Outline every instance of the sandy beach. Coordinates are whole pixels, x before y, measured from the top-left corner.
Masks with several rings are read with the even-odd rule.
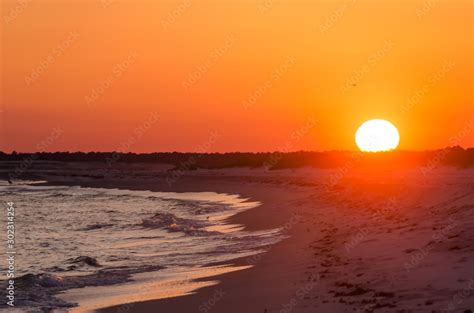
[[[470,169],[441,168],[422,173],[418,168],[394,172],[365,172],[355,169],[348,171],[308,169],[267,171],[263,169],[234,169],[189,171],[177,176],[162,167],[136,164],[132,175],[124,169],[102,170],[96,165],[90,165],[86,168],[68,164],[60,174],[35,173],[53,184],[79,184],[83,186],[160,191],[210,191],[236,194],[262,203],[258,207],[233,216],[230,222],[244,225],[245,229],[254,230],[282,227],[287,238],[276,244],[268,247],[267,252],[254,256],[234,260],[225,265],[241,266],[245,269],[196,280],[217,281],[217,284],[198,289],[186,295],[164,299],[141,301],[101,309],[100,312],[336,312],[471,312],[474,307],[474,270],[470,264],[474,251],[472,244],[473,221],[470,217],[474,208],[474,171]],[[169,175],[174,175],[173,183],[169,184]],[[101,179],[89,177],[92,172]]]

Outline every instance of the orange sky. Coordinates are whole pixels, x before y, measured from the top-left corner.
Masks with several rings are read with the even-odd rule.
[[[399,148],[419,150],[444,147],[449,145],[474,146],[474,2],[470,0],[376,0],[318,1],[286,0],[212,0],[170,0],[162,1],[80,0],[59,1],[3,0],[1,15],[1,64],[0,151],[108,151],[115,150],[145,152],[158,151],[253,151],[355,149],[354,132],[363,121],[373,118],[389,119],[399,128],[401,139]]]

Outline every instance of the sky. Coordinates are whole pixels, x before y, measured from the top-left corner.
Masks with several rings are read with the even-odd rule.
[[[33,0],[1,0],[0,150],[5,152],[72,151],[106,151],[143,152],[166,151],[209,152],[248,151],[356,150],[354,136],[357,129],[365,120],[379,118],[391,121],[400,131],[400,149],[413,150],[434,149],[455,145],[474,147],[474,0],[323,0],[319,1],[285,0],[165,0],[161,1],[101,0]]]

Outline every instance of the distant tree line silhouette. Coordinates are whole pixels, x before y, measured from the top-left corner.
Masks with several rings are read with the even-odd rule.
[[[31,162],[42,161],[65,162],[95,162],[104,163],[104,166],[111,166],[111,159],[116,163],[161,163],[173,165],[176,170],[193,170],[198,168],[213,169],[237,167],[249,167],[254,168],[263,166],[269,169],[282,169],[306,167],[325,168],[333,168],[353,164],[358,167],[370,166],[393,167],[402,167],[421,166],[433,168],[439,166],[453,166],[463,168],[474,166],[474,148],[463,149],[462,147],[456,146],[443,149],[424,151],[406,151],[400,150],[378,153],[366,153],[346,151],[313,152],[303,151],[283,153],[278,151],[272,152],[249,153],[241,152],[217,153],[191,153],[171,152],[149,153],[93,152],[71,152],[9,153],[0,152],[0,161],[16,161]]]

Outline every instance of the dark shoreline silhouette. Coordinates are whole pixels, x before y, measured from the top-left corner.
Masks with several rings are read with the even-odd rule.
[[[440,166],[450,166],[465,168],[474,166],[474,148],[463,149],[462,147],[457,146],[442,149],[426,151],[395,151],[376,153],[368,153],[345,151],[313,152],[309,151],[287,152],[269,152],[251,153],[241,152],[219,153],[193,153],[171,152],[149,153],[91,152],[70,152],[8,153],[0,152],[0,162],[11,161],[30,163],[38,161],[71,162],[97,162],[102,163],[106,166],[111,166],[116,163],[159,163],[173,165],[175,170],[216,169],[238,167],[249,167],[253,168],[262,167],[269,169],[282,169],[308,167],[321,168],[354,167],[372,167],[393,168],[420,167],[434,168]]]

